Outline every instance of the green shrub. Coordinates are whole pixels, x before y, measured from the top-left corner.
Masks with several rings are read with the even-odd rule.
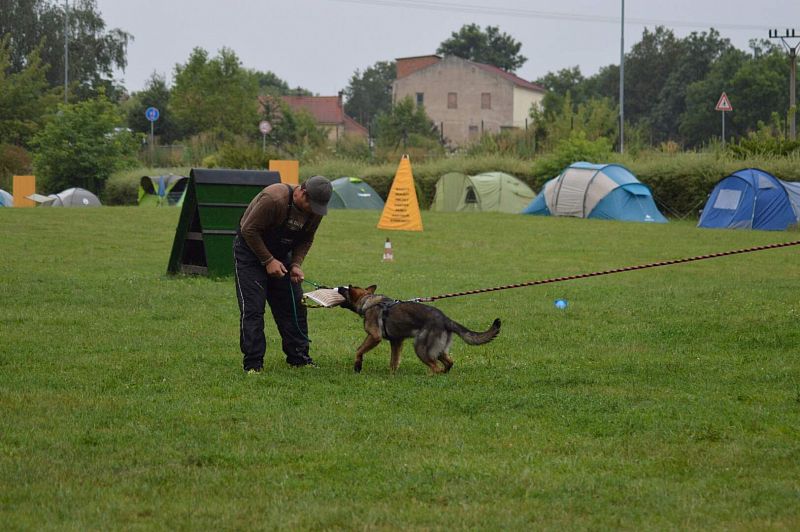
[[[762,136],[755,132],[751,132],[745,137],[740,138],[737,142],[728,145],[728,151],[734,157],[740,159],[746,159],[756,157],[762,158],[769,157],[780,157],[789,155],[793,153],[800,153],[800,141],[794,141],[780,137],[768,137]]]
[[[712,153],[684,153],[673,155],[650,152],[645,155],[623,163],[644,183],[650,186],[657,203],[665,214],[674,217],[697,217],[704,204],[717,182],[736,171],[745,168],[759,168],[771,173],[780,179],[788,181],[800,181],[800,156],[796,155],[780,158],[750,158],[743,160],[726,157],[719,157]]]
[[[32,171],[32,162],[31,155],[22,147],[6,144],[0,144],[0,188],[10,192],[12,187],[12,179],[14,175],[29,175]]]
[[[58,115],[54,115],[36,135],[31,143],[34,149],[34,162],[35,170],[44,190],[57,192],[69,187],[80,186],[96,192],[102,190],[106,181],[113,172],[135,166],[139,142],[134,134],[121,127],[123,120],[119,109],[102,94],[98,98],[60,106]]]
[[[334,152],[337,158],[350,159],[360,161],[368,161],[372,159],[372,154],[367,140],[354,135],[346,135],[338,139],[334,146]]]
[[[263,169],[267,168],[271,156],[262,151],[261,146],[257,146],[251,142],[247,142],[243,139],[238,139],[237,141],[224,144],[216,155],[216,162],[217,166],[223,168],[246,169]]]
[[[539,184],[560,174],[564,168],[575,162],[582,161],[600,163],[608,161],[612,147],[611,143],[607,138],[601,137],[594,140],[588,140],[585,132],[574,132],[566,139],[559,142],[553,152],[537,159],[534,164],[533,173]]]
[[[467,156],[501,155],[515,157],[532,157],[536,151],[537,143],[535,128],[531,128],[527,130],[523,129],[518,129],[504,130],[496,134],[486,134],[481,136],[479,141],[467,147],[466,152]]]

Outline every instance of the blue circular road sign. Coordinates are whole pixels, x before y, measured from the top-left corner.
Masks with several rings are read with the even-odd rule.
[[[146,109],[145,115],[148,120],[152,122],[156,121],[159,117],[159,110],[154,107],[150,107]]]

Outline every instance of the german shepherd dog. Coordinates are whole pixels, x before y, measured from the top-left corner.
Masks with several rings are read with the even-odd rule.
[[[450,319],[439,309],[416,302],[398,301],[382,295],[375,294],[376,286],[372,285],[365,289],[351,285],[347,287],[339,287],[338,292],[346,300],[339,305],[362,316],[367,337],[357,349],[354,366],[355,373],[361,371],[364,354],[378,345],[382,339],[388,339],[391,345],[390,369],[394,373],[399,366],[402,346],[405,339],[414,337],[414,349],[420,360],[430,368],[433,373],[448,372],[454,364],[449,354],[453,333],[458,334],[468,345],[481,345],[489,342],[499,334],[501,324],[500,319],[495,319],[490,328],[484,332],[474,332]]]

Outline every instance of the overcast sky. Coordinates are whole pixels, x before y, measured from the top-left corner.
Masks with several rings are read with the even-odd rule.
[[[345,88],[356,69],[363,70],[379,61],[434,53],[440,43],[465,24],[494,25],[523,44],[521,53],[529,59],[517,74],[531,81],[549,72],[578,65],[586,76],[596,73],[603,65],[619,64],[621,0],[463,0],[153,0],[96,0],[108,28],[120,28],[135,36],[128,49],[128,68],[117,76],[130,91],[141,90],[154,70],[171,81],[175,63],[185,63],[194,47],[203,47],[213,56],[223,47],[233,48],[245,67],[274,73],[294,87],[300,86],[320,95],[333,95]],[[644,26],[668,25],[681,37],[713,26],[743,50],[751,38],[768,38],[768,28],[794,27],[800,36],[800,0],[629,0],[625,4],[625,50],[640,39]]]

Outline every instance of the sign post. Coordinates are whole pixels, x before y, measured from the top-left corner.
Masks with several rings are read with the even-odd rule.
[[[271,131],[272,127],[269,121],[263,119],[259,124],[259,129],[262,134],[262,153],[266,153],[265,143],[266,139],[266,135]]]
[[[154,122],[158,119],[160,114],[158,109],[154,107],[148,107],[145,112],[145,116],[150,123],[150,166],[153,167],[154,140]]]
[[[723,150],[725,147],[726,138],[725,135],[725,113],[733,110],[731,103],[725,92],[723,92],[720,97],[714,109],[722,112],[722,144]]]

